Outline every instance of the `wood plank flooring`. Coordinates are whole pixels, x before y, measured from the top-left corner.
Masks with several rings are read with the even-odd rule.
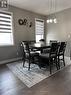
[[[30,88],[29,88],[25,85],[11,72],[6,65],[0,65],[0,95],[71,95],[71,66],[69,66],[58,72],[52,76],[48,78],[47,78],[39,83]]]

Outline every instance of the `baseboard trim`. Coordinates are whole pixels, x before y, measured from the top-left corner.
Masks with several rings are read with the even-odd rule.
[[[15,58],[2,61],[0,61],[0,65],[5,64],[16,61],[21,60],[22,60],[22,57],[18,57],[20,58]]]

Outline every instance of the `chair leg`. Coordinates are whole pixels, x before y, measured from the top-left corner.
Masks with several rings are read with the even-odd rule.
[[[51,65],[51,60],[49,60],[50,72],[50,74],[52,74]]]
[[[57,63],[57,58],[56,56],[55,60],[57,71],[59,68],[57,67],[59,67]]]
[[[30,70],[30,65],[31,63],[29,58],[29,65],[28,70]]]
[[[42,63],[41,57],[38,56],[38,65],[41,70],[42,66],[41,68],[41,61]]]
[[[65,65],[64,54],[63,55],[63,63],[65,67]]]
[[[25,59],[23,59],[23,68],[25,64]]]
[[[58,60],[57,61],[59,69],[60,69],[60,60],[58,55]]]

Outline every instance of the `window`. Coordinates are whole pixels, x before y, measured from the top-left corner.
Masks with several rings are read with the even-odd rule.
[[[12,13],[2,12],[0,12],[0,45],[13,45],[13,35],[12,22]]]
[[[36,42],[39,42],[40,39],[44,39],[44,20],[40,19],[35,19],[35,30]]]

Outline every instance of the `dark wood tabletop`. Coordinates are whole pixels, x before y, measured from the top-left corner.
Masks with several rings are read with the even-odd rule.
[[[50,44],[48,42],[47,44],[43,43],[36,43],[29,45],[33,48],[49,48],[50,46]]]
[[[50,48],[50,44],[40,43],[34,43],[36,44],[31,44],[30,47],[32,49],[36,49],[41,51],[42,53],[43,49]]]

